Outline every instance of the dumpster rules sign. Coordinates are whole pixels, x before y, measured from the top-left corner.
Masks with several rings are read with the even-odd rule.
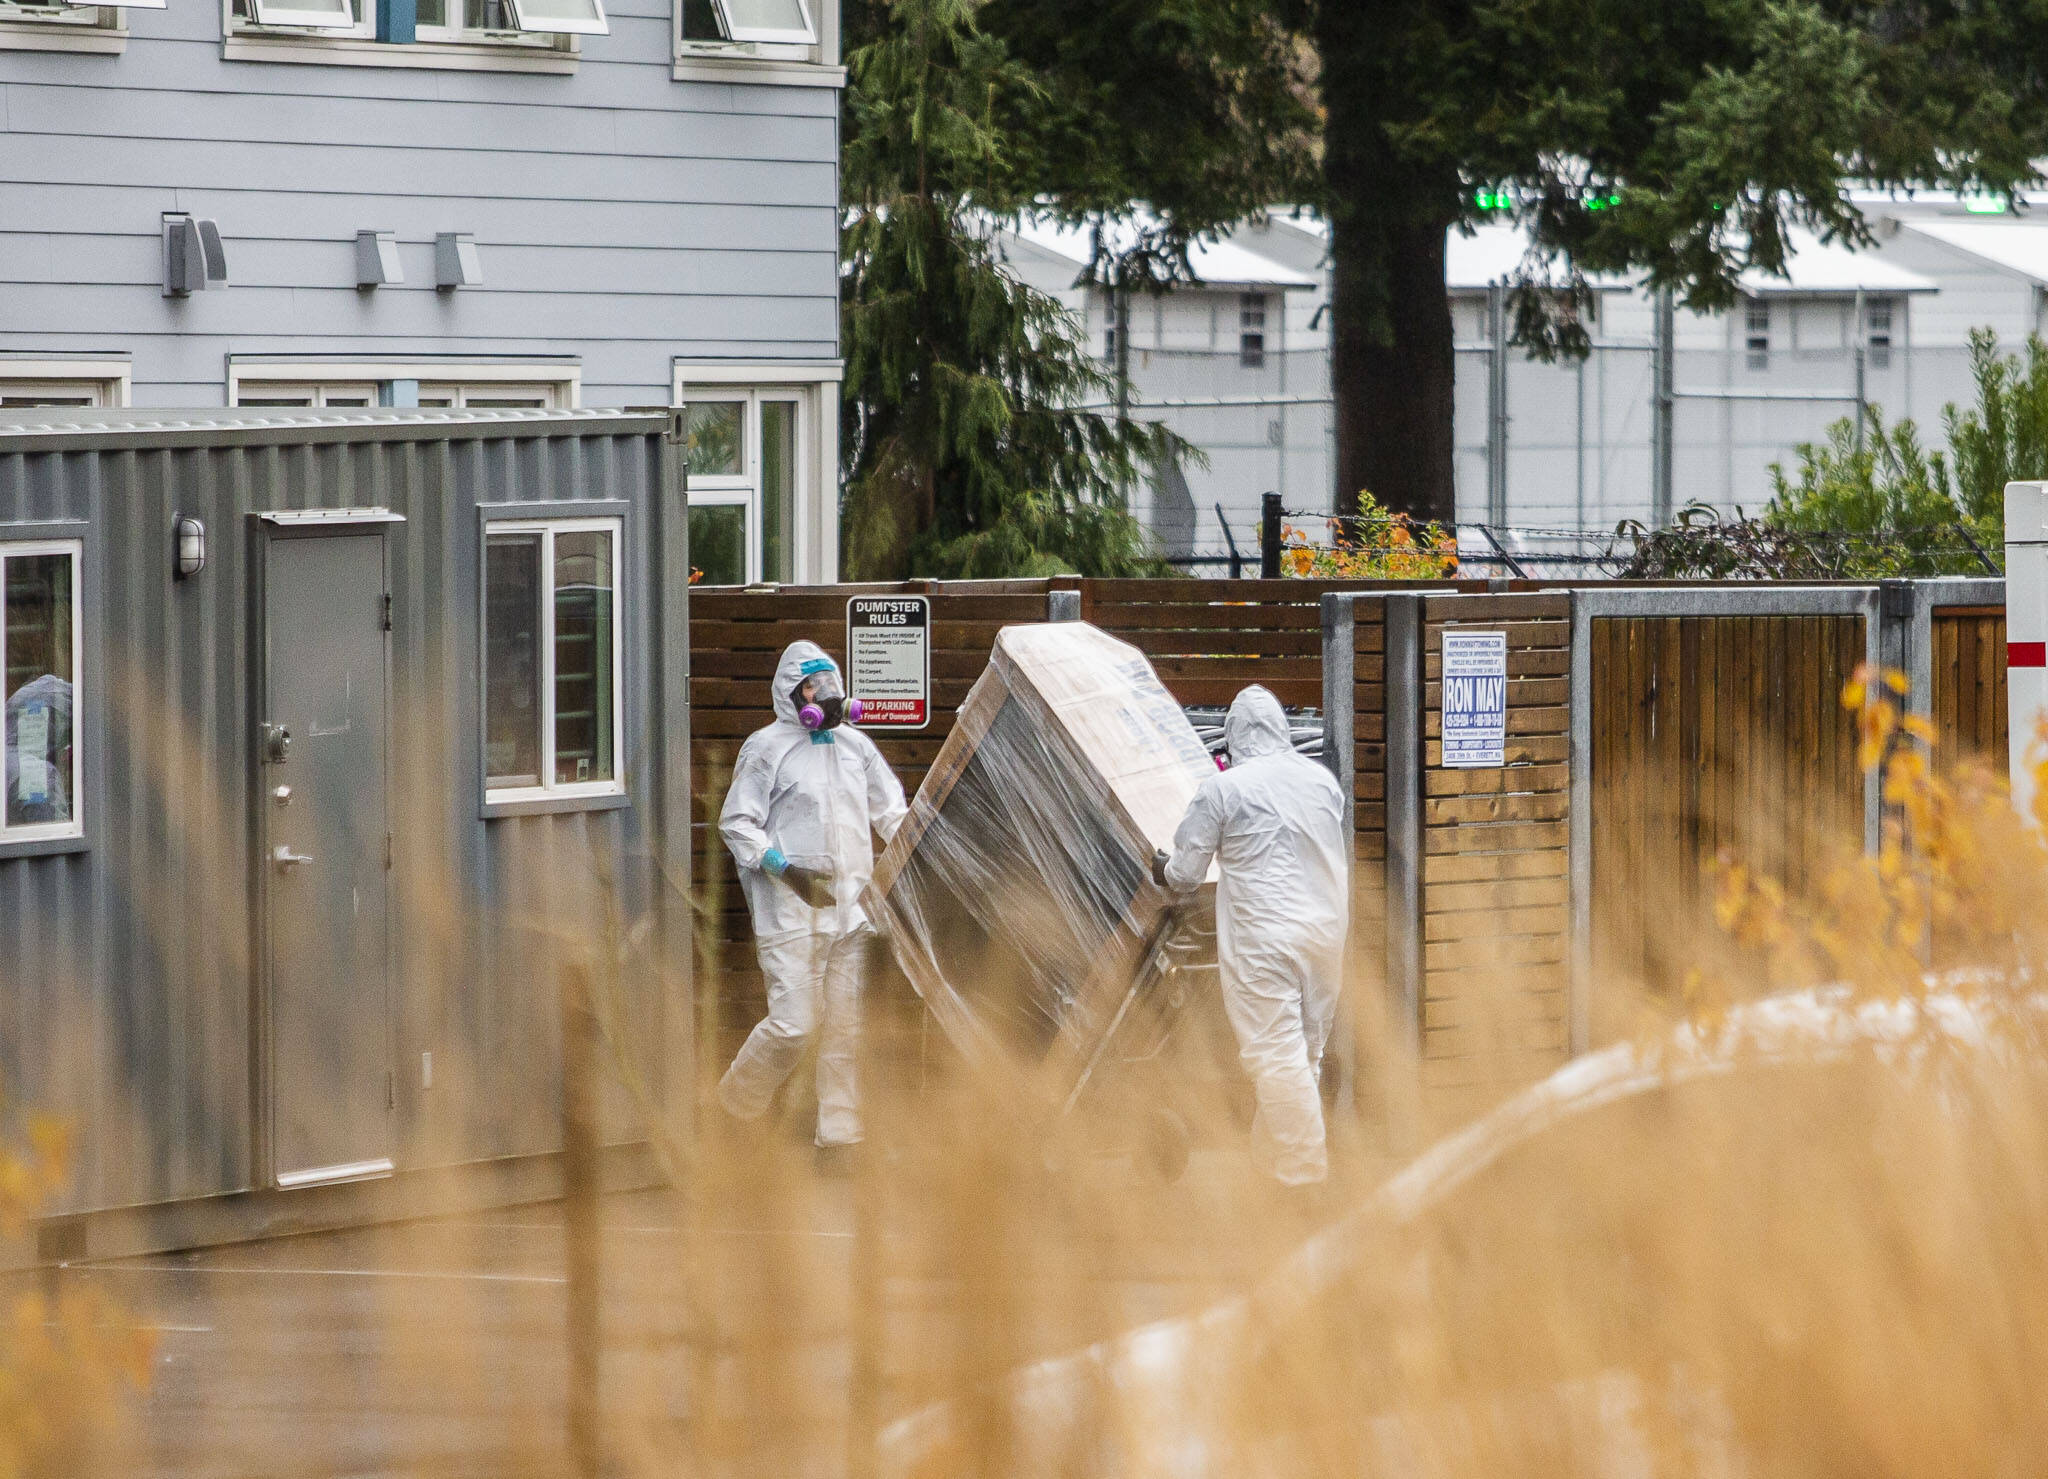
[[[1486,768],[1504,766],[1506,651],[1505,632],[1445,630],[1442,636],[1442,764],[1448,768]]]
[[[847,678],[850,697],[861,701],[860,727],[869,730],[916,730],[926,727],[930,719],[930,601],[926,596],[855,596],[847,601]]]

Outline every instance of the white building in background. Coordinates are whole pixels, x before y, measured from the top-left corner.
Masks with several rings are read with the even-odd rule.
[[[1798,444],[1824,440],[1830,425],[1874,404],[1889,422],[1910,416],[1938,447],[1944,406],[1974,401],[1967,342],[1972,329],[1992,328],[2007,353],[2048,328],[2048,215],[2037,226],[2024,206],[2048,206],[2048,191],[2029,198],[2015,216],[1993,202],[1934,191],[1899,197],[1867,191],[1856,198],[1878,240],[1861,251],[1795,231],[1787,275],[1747,274],[1737,306],[1720,314],[1672,314],[1671,509],[1704,502],[1727,514],[1758,511],[1772,496],[1771,464],[1795,465]],[[1224,555],[1232,538],[1247,557],[1254,555],[1260,494],[1278,490],[1290,510],[1328,509],[1334,496],[1326,228],[1308,214],[1280,213],[1191,253],[1196,282],[1131,304],[1132,414],[1162,420],[1207,455],[1208,464],[1168,469],[1136,506],[1168,554]],[[1619,521],[1655,518],[1656,298],[1631,280],[1595,280],[1589,358],[1546,365],[1498,342],[1491,299],[1523,259],[1527,240],[1514,226],[1484,225],[1447,240],[1447,278],[1457,350],[1456,462],[1460,521],[1532,529],[1612,529]],[[1085,233],[1030,226],[1004,235],[1003,250],[1019,276],[1065,301],[1106,363],[1115,361],[1113,304],[1104,290],[1075,286],[1090,254]]]
[[[1195,280],[1164,293],[1132,293],[1128,313],[1132,415],[1163,422],[1201,450],[1206,460],[1163,469],[1133,500],[1133,508],[1169,555],[1219,554],[1228,547],[1220,505],[1241,551],[1256,566],[1259,502],[1263,492],[1297,490],[1302,508],[1327,506],[1331,448],[1325,252],[1319,239],[1305,236],[1291,263],[1276,251],[1255,250],[1235,240],[1195,245],[1189,253]],[[1076,317],[1092,351],[1110,366],[1117,362],[1117,316],[1110,291],[1079,283],[1092,255],[1086,231],[1050,225],[1027,225],[1001,233],[1002,255],[1017,277],[1062,301]]]

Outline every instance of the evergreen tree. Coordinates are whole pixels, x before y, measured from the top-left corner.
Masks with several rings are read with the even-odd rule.
[[[2009,481],[2048,478],[2048,344],[2031,336],[2022,356],[2001,354],[1993,332],[1981,328],[1969,336],[1977,402],[1967,410],[1951,403],[1942,411],[1947,450],[1925,450],[1910,418],[1887,427],[1880,408],[1868,407],[1861,440],[1851,419],[1830,426],[1826,443],[1797,446],[1796,476],[1773,464],[1775,495],[1764,519],[1774,527],[1805,532],[1825,531],[1863,539],[1888,552],[1882,568],[1858,569],[1855,574],[1982,574],[2002,557],[2004,487]]]
[[[1083,408],[1112,401],[1116,385],[1089,357],[1069,313],[1004,270],[994,242],[995,223],[1033,206],[1033,184],[1017,141],[1039,138],[1049,107],[1043,87],[977,24],[978,0],[897,0],[848,8],[853,49],[842,165],[845,203],[842,284],[845,353],[843,567],[850,577],[1031,575],[1065,571],[1122,575],[1149,568],[1142,532],[1126,511],[1126,495],[1152,461],[1184,450],[1160,429]]]
[[[1339,506],[1368,486],[1397,510],[1432,520],[1452,518],[1452,327],[1444,286],[1445,233],[1504,210],[1529,229],[1536,247],[1515,293],[1516,338],[1546,353],[1582,351],[1583,271],[1639,271],[1702,311],[1728,307],[1745,269],[1780,270],[1792,224],[1861,245],[1870,237],[1843,181],[2009,191],[2030,179],[2048,133],[2048,25],[2033,0],[1297,0],[1319,50],[1324,110],[1324,201],[1333,229],[1333,361]]]

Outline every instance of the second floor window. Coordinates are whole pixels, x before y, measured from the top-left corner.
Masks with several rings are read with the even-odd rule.
[[[1751,369],[1768,369],[1771,346],[1771,316],[1768,301],[1752,300],[1747,304],[1745,316],[1745,348],[1747,365]]]
[[[516,42],[528,37],[549,38],[562,35],[607,33],[609,29],[601,0],[411,0],[411,33],[416,40],[440,42]],[[231,19],[242,25],[309,30],[332,36],[350,36],[362,39],[393,39],[379,36],[375,0],[231,0]]]
[[[1893,302],[1887,298],[1868,299],[1865,304],[1865,330],[1868,366],[1877,370],[1890,367],[1893,338]]]
[[[1242,367],[1256,369],[1265,365],[1266,296],[1258,293],[1245,293],[1240,296],[1240,329],[1239,358]]]
[[[685,42],[716,42],[810,45],[817,41],[817,32],[811,12],[811,0],[682,0],[682,35]]]

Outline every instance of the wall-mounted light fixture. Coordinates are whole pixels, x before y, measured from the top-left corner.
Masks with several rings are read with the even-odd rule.
[[[357,286],[362,289],[373,289],[379,286],[403,283],[403,276],[395,233],[386,231],[358,230],[356,238]]]
[[[446,290],[477,285],[482,282],[480,259],[474,236],[466,233],[438,233],[435,240],[436,280],[437,289]]]
[[[204,568],[206,557],[206,538],[204,525],[198,518],[178,514],[174,519],[174,571],[177,578],[184,579],[197,574]]]

